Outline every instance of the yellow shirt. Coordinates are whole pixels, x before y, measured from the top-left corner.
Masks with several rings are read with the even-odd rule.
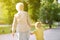
[[[37,29],[33,32],[35,35],[37,40],[44,40],[43,36],[43,32],[45,30],[42,28],[38,29]]]

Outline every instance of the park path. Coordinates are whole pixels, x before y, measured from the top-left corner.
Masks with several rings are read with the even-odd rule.
[[[60,40],[60,26],[59,28],[55,28],[49,29],[44,31],[44,40]]]
[[[16,33],[13,39],[12,34],[1,34],[0,36],[0,40],[17,40],[17,36]],[[30,35],[30,39],[28,40],[36,40],[34,36]]]
[[[0,40],[13,40],[12,34],[3,34],[1,35],[0,36]],[[15,35],[14,40],[17,40],[17,37]]]
[[[47,40],[60,40],[60,28],[55,28],[57,29],[49,29],[44,31],[44,39]],[[13,39],[12,34],[1,34],[0,36],[0,40],[18,40],[16,39],[18,38],[16,34],[15,33],[14,39]],[[35,40],[37,39],[33,36],[35,35],[30,35],[30,39],[28,40]]]

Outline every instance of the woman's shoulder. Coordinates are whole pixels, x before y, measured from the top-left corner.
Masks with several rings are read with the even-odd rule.
[[[27,11],[23,11],[24,14],[28,14],[28,12]]]
[[[17,12],[14,16],[14,17],[18,17],[19,14]]]

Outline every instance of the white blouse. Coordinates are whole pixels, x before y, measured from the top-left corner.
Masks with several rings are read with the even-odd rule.
[[[12,30],[14,33],[15,29],[17,32],[23,32],[31,30],[30,29],[29,24],[30,24],[29,20],[28,13],[23,11],[22,11],[18,12],[18,13],[14,15],[14,18],[12,26]]]

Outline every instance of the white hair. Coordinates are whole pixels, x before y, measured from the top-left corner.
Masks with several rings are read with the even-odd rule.
[[[24,4],[20,2],[21,3],[17,3],[16,6],[16,10],[19,11],[19,8],[22,6],[24,6]]]

